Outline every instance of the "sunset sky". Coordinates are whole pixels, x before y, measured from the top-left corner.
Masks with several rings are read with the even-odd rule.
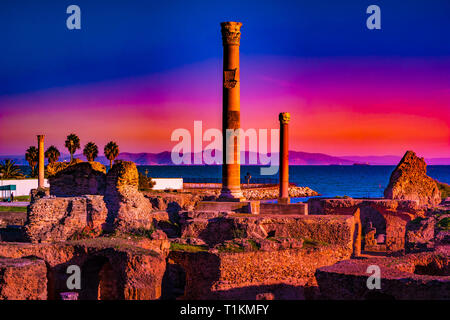
[[[359,155],[401,155],[410,148],[423,157],[450,157],[450,4],[449,0],[421,1],[245,1],[136,1],[20,1],[0,2],[0,33],[2,41],[0,56],[0,155],[23,154],[27,147],[36,144],[36,134],[46,134],[46,146],[54,143],[62,152],[65,137],[73,131],[80,136],[82,145],[92,140],[102,148],[110,140],[117,141],[122,152],[151,152],[170,151],[176,143],[170,141],[171,132],[179,127],[193,131],[194,120],[202,120],[204,129],[221,127],[222,46],[219,23],[223,21],[241,21],[241,123],[243,128],[278,128],[278,112],[291,112],[290,150],[325,153],[338,156]],[[365,9],[372,3],[381,7],[382,30],[367,30]],[[81,30],[67,30],[66,25],[66,7],[75,3],[81,7]]]

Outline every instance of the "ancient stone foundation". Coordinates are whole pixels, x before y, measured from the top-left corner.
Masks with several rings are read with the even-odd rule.
[[[64,241],[81,232],[84,228],[88,227],[92,230],[96,230],[99,234],[104,229],[108,212],[102,196],[85,195],[80,197],[58,198],[41,198],[30,204],[28,208],[28,213],[27,222],[25,226],[25,232],[27,239],[33,242],[43,242]]]
[[[99,234],[103,231],[109,232],[116,230],[126,232],[141,228],[148,229],[152,228],[154,219],[152,212],[153,208],[150,200],[138,191],[138,173],[135,164],[131,162],[120,161],[115,163],[111,170],[106,174],[104,165],[93,162],[76,162],[59,171],[50,178],[50,195],[34,196],[29,207],[25,231],[28,240],[35,242],[44,242],[63,241],[69,239],[73,236],[84,232],[87,227],[92,232]]]
[[[424,216],[424,210],[418,205],[418,201],[408,200],[372,199],[323,199],[310,199],[308,202],[310,215],[323,215],[350,214],[355,213],[359,208],[362,231],[364,238],[363,249],[367,251],[388,252],[405,251],[405,240],[408,229],[409,222],[415,218]]]
[[[44,260],[33,258],[13,259],[15,258],[4,258],[0,253],[0,300],[47,300],[47,270]]]
[[[105,191],[106,181],[106,167],[97,162],[79,162],[75,161],[74,163],[69,165],[60,171],[55,170],[55,174],[49,176],[50,194],[59,197],[69,197],[87,195],[103,195]],[[57,165],[53,165],[54,168]]]
[[[0,256],[5,258],[0,259],[0,299],[61,299],[61,293],[67,293],[68,289],[66,282],[68,278],[67,269],[70,265],[80,266],[81,271],[81,290],[72,289],[78,294],[80,300],[141,300],[158,299],[161,294],[161,286],[166,264],[165,259],[167,255],[169,246],[167,241],[146,241],[142,243],[121,239],[98,238],[86,240],[48,244],[36,244],[0,243]]]
[[[268,297],[272,299],[303,299],[311,297],[314,293],[315,282],[314,273],[318,267],[332,264],[350,256],[350,252],[339,246],[324,246],[318,245],[314,247],[307,247],[296,249],[274,250],[263,251],[259,249],[254,251],[240,252],[203,252],[195,253],[175,251],[170,254],[171,259],[183,267],[186,273],[186,287],[182,299],[248,299],[253,300]]]
[[[322,298],[337,300],[367,300],[376,299],[403,300],[416,299],[423,300],[427,299],[440,300],[450,300],[450,276],[448,247],[437,251],[417,254],[409,254],[401,257],[391,258],[372,258],[360,260],[345,260],[331,266],[322,267],[317,270],[316,275]],[[366,271],[370,265],[380,266],[381,284],[379,289],[370,290],[367,285],[367,279],[370,274]]]
[[[306,216],[300,215],[278,216],[253,216],[234,214],[220,214],[210,215],[194,212],[187,212],[183,214],[181,238],[198,238],[208,245],[212,245],[236,238],[264,239],[273,237],[303,239],[308,239],[325,243],[330,243],[344,247],[351,251],[353,247],[355,228],[355,221],[353,216]]]

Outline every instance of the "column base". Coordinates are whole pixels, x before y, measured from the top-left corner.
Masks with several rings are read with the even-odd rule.
[[[288,197],[284,197],[282,198],[278,198],[278,203],[281,204],[290,204],[290,198]]]
[[[222,189],[217,201],[237,202],[247,201],[243,195],[242,192],[239,187],[237,190],[231,190],[227,188],[226,189]]]

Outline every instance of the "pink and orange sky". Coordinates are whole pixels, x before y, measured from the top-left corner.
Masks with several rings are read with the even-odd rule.
[[[139,1],[107,1],[77,0],[82,12],[81,30],[69,30],[66,26],[66,3],[59,1],[29,1],[17,6],[17,1],[3,0],[0,4],[0,28],[3,32],[0,54],[0,155],[22,155],[30,145],[36,145],[36,134],[46,134],[46,146],[55,145],[65,154],[64,139],[72,131],[80,136],[82,146],[92,140],[102,149],[109,140],[117,141],[122,152],[151,152],[170,151],[176,143],[169,139],[176,128],[193,129],[194,120],[202,120],[204,129],[221,127],[222,99],[222,45],[220,27],[221,21],[241,21],[241,125],[245,128],[278,128],[278,112],[291,112],[290,150],[324,153],[337,156],[362,155],[402,155],[410,148],[423,157],[450,157],[450,44],[448,40],[450,4],[449,0],[410,0],[406,6],[403,1],[379,1],[382,18],[380,30],[369,30],[366,26],[368,4],[359,0],[275,1],[246,0],[210,1],[205,0]]]
[[[241,58],[241,123],[244,128],[278,128],[277,114],[283,110],[291,113],[290,149],[309,152],[320,152],[339,156],[348,155],[401,155],[409,148],[426,157],[450,157],[450,58],[300,58],[281,56],[242,56]],[[92,140],[102,147],[109,140],[117,141],[122,152],[157,152],[171,149],[177,143],[169,141],[172,131],[178,128],[187,128],[193,132],[193,120],[203,120],[203,128],[221,128],[221,59],[209,59],[204,61],[145,76],[41,90],[28,93],[0,96],[0,154],[22,154],[27,147],[36,143],[36,134],[46,134],[46,145],[54,144],[62,151],[65,136],[73,131],[79,135],[83,144]]]

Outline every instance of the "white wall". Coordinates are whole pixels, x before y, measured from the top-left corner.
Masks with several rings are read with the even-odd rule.
[[[16,196],[29,195],[31,190],[32,189],[36,189],[38,185],[38,179],[24,179],[22,180],[0,180],[0,186],[7,185],[16,185],[16,190],[12,192]],[[157,190],[174,189],[178,190],[183,189],[183,178],[151,178],[155,183],[153,190]],[[44,187],[49,187],[48,179],[44,179]]]
[[[31,190],[32,189],[36,189],[38,186],[38,179],[34,179],[12,180],[1,180],[0,178],[0,186],[11,185],[16,185],[16,190],[11,192],[13,192],[14,196],[18,196],[29,195]],[[49,187],[49,185],[47,179],[44,179],[44,187]]]
[[[152,178],[152,179],[155,183],[153,190],[178,189],[177,190],[183,189],[183,179],[181,178]]]

